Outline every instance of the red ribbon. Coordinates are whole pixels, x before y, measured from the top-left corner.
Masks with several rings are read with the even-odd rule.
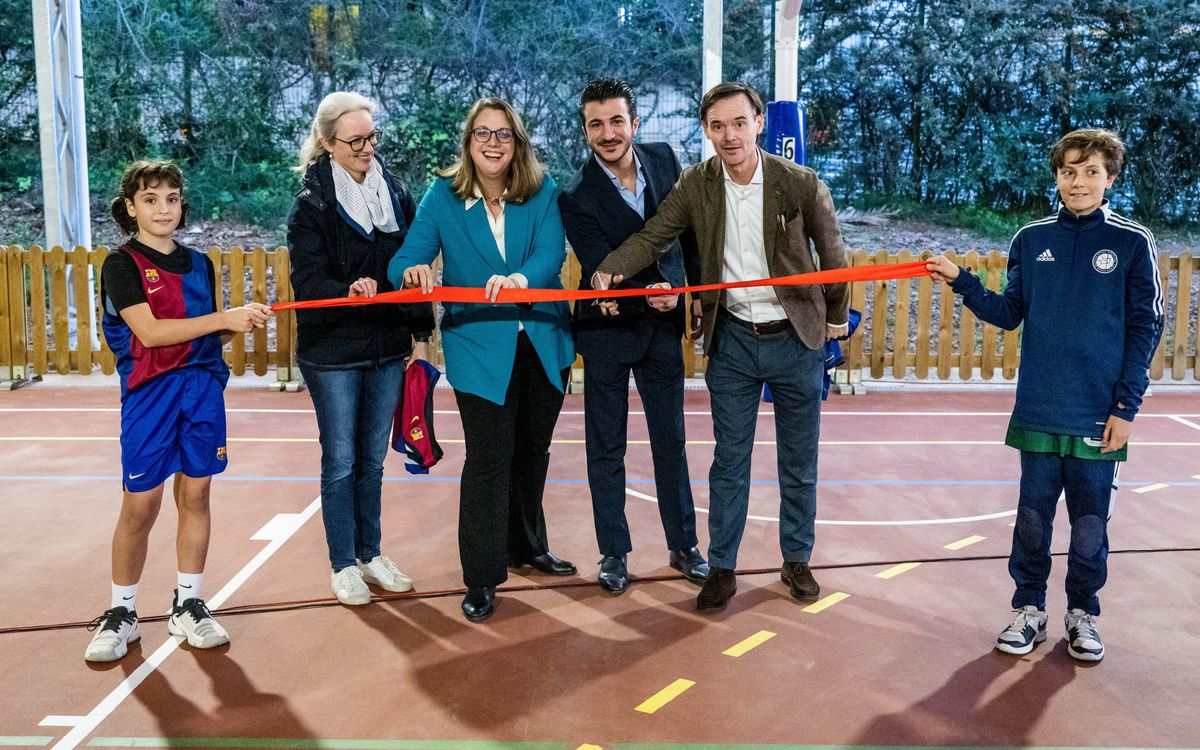
[[[931,275],[924,261],[902,264],[884,264],[850,267],[756,280],[679,287],[666,290],[659,288],[641,288],[598,290],[571,290],[502,288],[495,304],[588,300],[651,296],[675,293],[694,293],[726,289],[771,286],[794,286],[917,278]],[[464,303],[489,303],[482,288],[436,286],[427,295],[417,288],[382,293],[369,298],[361,296],[277,303],[270,307],[275,311],[343,306],[357,306],[385,303],[451,302]]]

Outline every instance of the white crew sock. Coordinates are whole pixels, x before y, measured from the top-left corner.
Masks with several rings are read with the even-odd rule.
[[[138,588],[138,584],[126,586],[119,585],[114,582],[111,585],[111,603],[110,607],[124,607],[133,612],[136,608],[136,596]]]
[[[188,573],[178,572],[177,577],[178,599],[178,604],[181,604],[188,599],[195,598],[202,598],[201,592],[201,588],[203,573]]]

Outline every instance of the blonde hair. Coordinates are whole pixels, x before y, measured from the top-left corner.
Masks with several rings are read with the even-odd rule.
[[[532,143],[519,115],[511,105],[497,98],[486,98],[476,101],[467,115],[460,143],[460,155],[458,161],[440,172],[440,176],[451,178],[451,190],[462,200],[468,200],[474,196],[478,181],[476,169],[470,155],[470,146],[476,119],[486,109],[498,110],[506,116],[514,135],[514,153],[509,168],[506,184],[506,200],[513,203],[522,203],[534,195],[541,187],[546,168],[537,160]]]
[[[374,101],[358,93],[340,91],[331,93],[324,97],[318,107],[310,128],[309,134],[302,145],[299,154],[299,164],[295,169],[302,172],[315,160],[323,154],[328,152],[322,143],[332,140],[336,134],[336,124],[342,115],[362,109],[373,113],[377,107]]]

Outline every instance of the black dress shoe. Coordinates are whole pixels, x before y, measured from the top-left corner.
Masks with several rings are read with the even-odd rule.
[[[610,593],[617,594],[623,593],[627,589],[628,583],[628,576],[625,555],[619,556],[605,556],[600,562],[598,581],[601,588]]]
[[[547,575],[562,576],[576,575],[577,571],[576,566],[571,562],[561,559],[549,551],[530,559],[522,561],[516,561],[509,567],[519,567],[526,564]]]
[[[698,610],[704,612],[718,612],[724,609],[736,591],[736,577],[733,569],[712,567],[706,581],[697,598],[696,605]]]
[[[461,605],[463,613],[468,621],[479,622],[486,620],[494,613],[495,607],[494,603],[495,587],[469,587]]]
[[[710,567],[696,547],[683,550],[671,550],[669,558],[669,564],[671,568],[681,571],[683,575],[688,581],[702,585],[707,579],[710,571]]]
[[[781,571],[781,580],[788,585],[791,596],[801,601],[815,601],[819,597],[820,587],[813,577],[809,564],[801,562],[784,562]]]

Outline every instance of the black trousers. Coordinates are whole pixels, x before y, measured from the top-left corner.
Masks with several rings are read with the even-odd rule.
[[[461,483],[459,518],[459,547],[464,583],[469,587],[495,587],[507,579],[507,556],[521,562],[549,551],[542,502],[549,461],[549,447],[565,395],[548,378],[536,352],[524,331],[520,333],[509,386],[502,406],[473,394],[455,392],[465,437],[465,461]],[[564,385],[569,370],[561,373]]]
[[[684,371],[680,341],[672,326],[646,324],[654,328],[651,341],[640,359],[632,363],[613,362],[593,357],[584,359],[585,430],[588,474],[598,546],[601,555],[620,556],[633,550],[625,512],[626,494],[625,458],[627,446],[628,384],[631,370],[643,404],[648,429],[658,507],[668,549],[679,550],[697,545],[694,504],[689,479],[683,412],[683,391]]]

